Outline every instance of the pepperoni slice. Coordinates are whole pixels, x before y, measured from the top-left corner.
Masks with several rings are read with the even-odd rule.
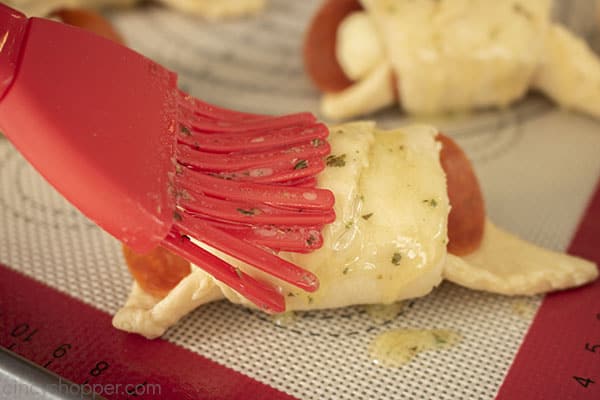
[[[303,53],[305,70],[317,88],[324,92],[339,92],[352,85],[352,81],[345,75],[336,57],[336,48],[337,30],[339,25],[347,15],[355,11],[363,10],[361,4],[356,0],[326,0],[311,21],[305,37]]]
[[[140,254],[136,253],[123,244],[123,254],[129,269],[132,275],[136,281],[144,291],[151,294],[156,297],[162,298],[180,282],[185,277],[190,274],[190,263],[182,258],[161,247],[158,247],[146,254]]]
[[[118,43],[124,43],[121,35],[117,32],[109,21],[99,13],[93,11],[81,9],[68,9],[64,8],[54,12],[53,15],[61,19],[64,23],[82,28]]]
[[[452,139],[440,133],[436,138],[443,146],[440,155],[441,164],[446,174],[447,180],[447,187],[451,208],[448,221],[448,234],[449,240],[448,251],[453,254],[459,256],[468,254],[476,250],[480,245],[483,235],[485,223],[485,210],[484,201],[478,181],[472,166],[465,153]]]

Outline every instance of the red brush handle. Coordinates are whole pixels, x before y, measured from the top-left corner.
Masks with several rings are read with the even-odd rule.
[[[242,273],[176,234],[169,236],[175,216],[176,198],[182,197],[176,207],[217,217],[219,221],[244,225],[320,226],[335,219],[331,192],[293,187],[301,180],[314,185],[314,176],[324,168],[323,155],[330,148],[322,143],[329,130],[306,113],[272,118],[225,111],[194,100],[177,89],[175,74],[143,56],[114,42],[74,27],[42,19],[31,19],[0,5],[0,23],[4,28],[0,43],[0,87],[4,95],[0,102],[0,121],[5,134],[32,165],[72,203],[96,223],[138,253],[143,253],[161,244],[199,266],[261,307],[273,311],[283,311],[286,305],[280,292]],[[186,184],[175,178],[182,167],[177,162],[177,148],[183,146],[184,138],[191,140],[190,146],[228,157],[233,152],[259,154],[272,165],[255,171],[233,170],[252,182],[218,183],[209,178],[191,180]],[[223,251],[304,289],[315,291],[319,284],[315,276],[199,219],[195,236]],[[272,152],[295,145],[287,157],[271,158]],[[251,201],[259,202],[263,215],[248,218],[246,209],[258,209]],[[304,251],[311,251],[320,240],[309,236]],[[200,191],[208,182],[214,198]],[[238,154],[227,161],[234,163],[243,160]],[[290,245],[273,243],[275,250]],[[215,120],[214,115],[222,115],[225,120]],[[203,154],[196,154],[191,160],[201,159]]]
[[[28,22],[26,16],[0,3],[0,99],[2,99],[12,84],[16,73],[19,60],[21,46]]]
[[[2,131],[33,166],[66,198],[97,224],[138,252],[145,252],[158,245],[170,230],[173,220],[174,200],[168,190],[170,173],[174,171],[173,156],[176,142],[172,128],[178,119],[176,104],[176,75],[143,56],[118,44],[75,27],[39,18],[25,19],[22,15],[2,5],[0,9],[0,21],[5,38],[0,55],[0,71],[5,94],[0,103],[0,121]]]

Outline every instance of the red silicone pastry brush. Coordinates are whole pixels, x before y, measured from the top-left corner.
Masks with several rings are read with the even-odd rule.
[[[192,242],[193,238],[245,262],[275,277],[308,291],[318,289],[318,280],[314,275],[276,256],[277,251],[309,252],[322,244],[321,231],[324,225],[335,220],[333,193],[316,187],[316,175],[325,167],[323,159],[330,151],[327,141],[328,129],[310,114],[304,113],[276,117],[235,112],[216,107],[189,96],[178,89],[176,75],[150,60],[120,45],[75,27],[37,18],[28,19],[18,12],[0,4],[0,127],[15,146],[63,195],[96,223],[137,252],[142,253],[160,245],[186,258],[267,311],[280,312],[286,310],[282,294],[268,284],[233,267]]]

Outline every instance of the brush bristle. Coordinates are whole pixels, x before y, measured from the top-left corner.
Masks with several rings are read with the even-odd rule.
[[[310,114],[305,113],[276,117],[235,112],[216,107],[182,94],[181,99],[182,115],[178,131],[176,158],[179,167],[174,182],[177,207],[176,230],[293,285],[311,291],[318,287],[318,280],[314,275],[276,256],[278,251],[309,252],[323,246],[322,232],[323,226],[335,220],[333,193],[327,190],[316,187],[318,174],[325,168],[325,157],[331,152],[327,141],[328,129]]]

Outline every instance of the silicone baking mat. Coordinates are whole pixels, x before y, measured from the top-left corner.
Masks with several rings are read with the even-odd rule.
[[[109,318],[125,301],[131,281],[119,251],[119,244],[76,211],[35,172],[5,140],[0,140],[0,260],[5,266],[0,267],[0,345],[76,383],[93,388],[105,398],[210,399],[521,399],[600,399],[600,284],[547,296],[513,298],[472,291],[446,283],[426,297],[411,301],[400,314],[383,320],[373,319],[361,306],[298,314],[291,325],[279,326],[262,314],[223,302],[207,305],[188,315],[159,340],[150,341],[112,329]],[[488,214],[499,225],[545,247],[578,254],[600,263],[600,192],[597,185],[600,174],[600,123],[590,118],[561,111],[542,98],[534,95],[502,112],[483,112],[432,122],[458,140],[474,162],[484,190]],[[319,2],[269,1],[264,14],[236,21],[206,22],[157,7],[118,12],[111,16],[131,46],[180,73],[182,86],[196,96],[219,105],[256,112],[281,113],[302,110],[317,111],[318,95],[304,76],[300,57],[302,32]],[[462,342],[446,351],[423,353],[401,369],[373,364],[366,349],[377,334],[399,327],[449,329],[461,333]],[[386,127],[407,123],[395,109],[372,116]],[[562,2],[559,15],[568,21],[578,21],[580,2]],[[580,32],[597,45],[599,35],[579,24]],[[6,398],[20,399],[17,386]]]

